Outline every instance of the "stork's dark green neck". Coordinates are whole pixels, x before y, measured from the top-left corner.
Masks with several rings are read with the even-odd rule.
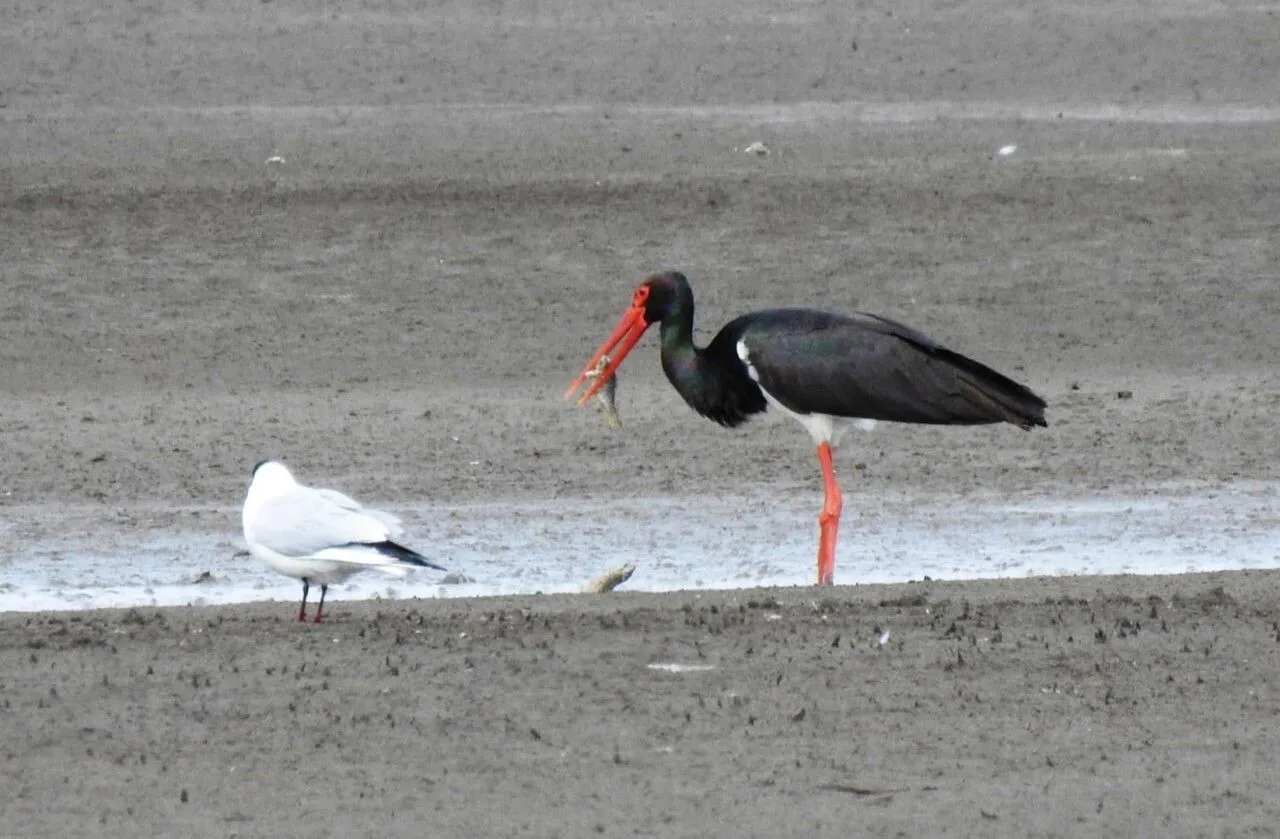
[[[664,309],[660,323],[660,346],[664,369],[673,384],[684,392],[673,371],[672,364],[683,373],[692,372],[699,360],[699,352],[693,341],[694,300],[691,288],[685,283],[678,283],[675,287],[673,296]]]
[[[737,426],[751,415],[766,410],[767,404],[759,388],[749,377],[737,354],[737,333],[732,323],[720,332],[707,347],[696,347],[693,338],[694,302],[692,292],[682,275],[669,275],[668,279],[674,283],[671,298],[663,309],[660,324],[660,343],[662,367],[667,378],[688,404],[699,413],[725,426]]]
[[[668,379],[689,405],[700,411],[708,399],[708,391],[717,387],[714,365],[701,348],[696,346],[693,339],[694,304],[691,290],[686,285],[677,288],[676,296],[665,309],[660,324],[660,352],[663,370]]]
[[[683,355],[697,353],[693,341],[693,304],[691,296],[686,300],[678,299],[672,302],[665,312],[660,324],[660,344],[663,355]]]

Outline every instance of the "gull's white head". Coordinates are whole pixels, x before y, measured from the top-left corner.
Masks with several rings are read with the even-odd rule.
[[[266,503],[285,494],[299,485],[286,466],[276,461],[264,460],[255,465],[251,482],[243,509],[243,520],[246,525],[252,520]]]

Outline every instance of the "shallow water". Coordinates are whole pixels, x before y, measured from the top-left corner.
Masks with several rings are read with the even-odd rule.
[[[402,581],[368,572],[330,590],[330,600],[576,591],[593,576],[629,561],[639,566],[625,589],[650,591],[810,584],[815,574],[817,496],[792,492],[781,497],[671,498],[532,501],[396,509],[408,526],[407,542],[473,582],[442,584],[439,572],[422,572]],[[1127,573],[1151,575],[1280,566],[1280,483],[1249,483],[1189,491],[1175,487],[1142,496],[1050,497],[1008,500],[981,498],[946,503],[907,498],[846,498],[837,569],[839,583]],[[82,511],[64,515],[77,526],[59,527],[61,511],[14,508],[0,531],[5,553],[0,555],[0,610],[72,609],[140,605],[210,604],[297,599],[301,587],[246,556],[239,557],[238,508],[197,517],[176,515],[167,527],[138,527],[139,516],[122,509],[105,521],[87,521]]]

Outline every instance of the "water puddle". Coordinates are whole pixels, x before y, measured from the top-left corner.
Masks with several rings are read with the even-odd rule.
[[[441,583],[442,575],[428,571],[399,581],[368,572],[330,590],[330,600],[573,592],[599,573],[629,562],[638,568],[623,590],[662,590],[810,585],[815,574],[817,496],[803,491],[779,497],[584,499],[405,508],[386,504],[404,517],[410,535],[405,541],[469,581]],[[1129,497],[939,500],[847,497],[841,530],[837,583],[867,583],[1053,575],[1160,574],[1277,567],[1280,563],[1280,484],[1251,484]],[[239,556],[238,508],[194,520],[190,526],[142,527],[130,515],[99,522],[54,508],[8,508],[9,520],[0,531],[0,611],[296,600],[302,587],[246,556]],[[60,527],[61,515],[78,526]]]

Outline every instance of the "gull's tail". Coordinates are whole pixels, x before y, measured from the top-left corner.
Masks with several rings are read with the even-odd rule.
[[[315,554],[315,558],[364,566],[400,577],[411,567],[421,567],[439,571],[448,570],[431,562],[417,552],[389,540],[376,543],[354,543],[325,549]]]

